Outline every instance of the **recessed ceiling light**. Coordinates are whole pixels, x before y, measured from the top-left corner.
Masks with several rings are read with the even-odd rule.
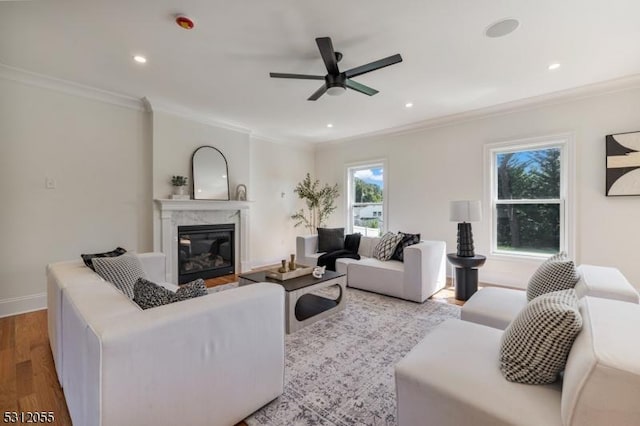
[[[413,103],[411,102],[409,102],[405,104],[405,108],[409,108],[413,107]]]
[[[487,37],[494,38],[502,37],[507,35],[511,33],[517,29],[520,24],[518,20],[509,18],[501,20],[491,25],[486,29],[485,33]]]
[[[138,55],[134,55],[136,56],[133,56],[134,61],[138,62],[139,63],[143,64],[147,62],[147,60],[144,56]]]
[[[333,126],[333,124],[329,123],[327,125],[328,128],[332,128]]]
[[[556,63],[552,63],[554,64],[550,64],[548,67],[549,70],[554,70],[558,69],[561,65],[562,64]]]

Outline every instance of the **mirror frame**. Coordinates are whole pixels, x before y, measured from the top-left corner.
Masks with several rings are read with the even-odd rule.
[[[199,147],[193,152],[191,160],[192,182],[192,189],[193,199],[205,200],[222,201],[229,201],[230,199],[228,164],[227,160],[223,153],[218,149],[212,146],[204,145]],[[204,148],[209,148],[213,149],[219,153],[223,159],[225,163],[226,172],[227,180],[227,199],[207,198],[197,198],[195,177],[194,158],[198,151]]]

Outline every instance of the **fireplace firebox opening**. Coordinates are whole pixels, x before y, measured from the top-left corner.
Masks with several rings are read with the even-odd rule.
[[[194,280],[198,278],[207,279],[235,273],[235,224],[217,224],[215,225],[178,226],[178,268],[179,272],[178,279],[180,285]]]

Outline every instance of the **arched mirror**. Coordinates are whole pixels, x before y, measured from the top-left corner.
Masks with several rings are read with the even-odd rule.
[[[192,157],[193,193],[194,199],[220,200],[229,200],[228,166],[225,156],[217,149],[210,146],[202,146],[195,150]]]

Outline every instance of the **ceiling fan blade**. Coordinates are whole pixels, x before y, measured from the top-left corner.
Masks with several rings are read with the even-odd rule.
[[[335,75],[339,74],[338,66],[336,57],[332,42],[330,37],[322,37],[320,38],[316,38],[316,41],[327,70],[329,74]]]
[[[347,78],[346,82],[346,86],[349,88],[367,95],[372,96],[378,93],[378,91],[374,89],[354,81]]]
[[[315,101],[327,91],[327,87],[326,84],[324,84],[315,92],[306,100],[312,101]]]
[[[271,72],[270,75],[271,78],[283,78],[298,79],[319,80],[324,80],[325,78],[324,76],[308,75],[301,74],[279,73],[275,73]]]
[[[402,58],[400,54],[396,54],[361,66],[351,69],[345,72],[346,77],[349,78],[355,77],[372,71],[392,65],[397,63],[402,62]]]

